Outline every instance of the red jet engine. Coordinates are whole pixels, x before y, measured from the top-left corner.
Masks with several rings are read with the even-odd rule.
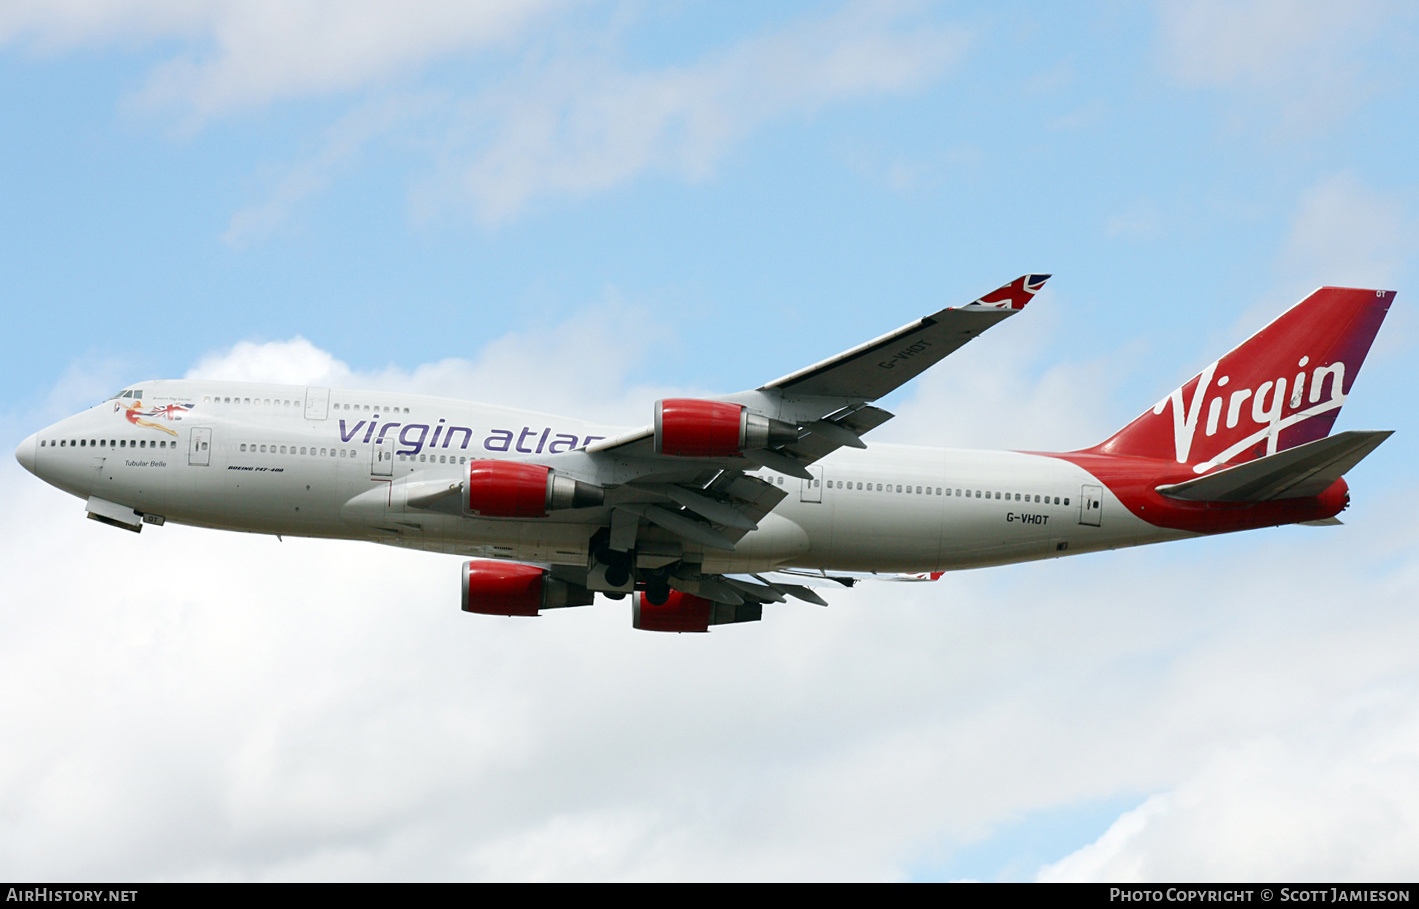
[[[543,517],[553,510],[599,506],[604,500],[604,490],[600,487],[557,474],[552,468],[540,465],[509,461],[483,459],[470,461],[467,485],[467,508],[471,514],[488,517],[530,518]]]
[[[694,399],[664,399],[656,403],[654,427],[655,450],[658,454],[687,457],[736,457],[746,450],[769,448],[789,444],[799,439],[798,426],[748,411],[743,405]]]
[[[522,616],[538,616],[539,610],[573,606],[590,605],[595,597],[587,588],[552,578],[548,570],[522,564],[478,560],[463,563],[462,611],[491,615]]]
[[[736,605],[712,602],[708,599],[673,589],[666,602],[658,606],[651,603],[643,592],[633,603],[633,627],[640,630],[696,633],[707,632],[710,625],[757,621],[762,619],[762,605],[745,603]]]

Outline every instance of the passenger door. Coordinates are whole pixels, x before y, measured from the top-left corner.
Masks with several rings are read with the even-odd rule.
[[[387,477],[393,476],[394,451],[397,443],[391,439],[384,439],[375,444],[372,448],[372,457],[371,472],[372,476]]]
[[[1101,526],[1102,508],[1102,487],[1094,485],[1083,485],[1081,490],[1080,503],[1080,517],[1079,521],[1080,525]]]
[[[208,427],[193,427],[190,433],[189,450],[189,466],[210,466],[210,451],[212,436],[212,429]]]
[[[817,466],[808,466],[807,471],[812,475],[812,479],[803,479],[801,487],[801,501],[807,503],[821,503],[822,497],[823,467]]]

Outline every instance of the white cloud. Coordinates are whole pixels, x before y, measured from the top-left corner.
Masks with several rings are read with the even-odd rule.
[[[1144,881],[1273,879],[1320,882],[1334,880],[1409,881],[1419,865],[1419,713],[1412,683],[1378,687],[1349,703],[1323,703],[1318,715],[1281,733],[1236,742],[1220,748],[1178,787],[1125,814],[1097,841],[1040,872],[1041,880]]]
[[[590,308],[560,323],[508,334],[485,345],[475,359],[452,358],[407,369],[395,366],[359,372],[300,336],[287,341],[239,342],[228,350],[208,354],[186,374],[188,378],[270,382],[400,391],[473,400],[540,411],[555,410],[587,418],[638,425],[650,422],[652,402],[674,391],[665,387],[627,385],[627,375],[640,364],[639,358],[625,351],[675,350],[677,342],[653,315],[612,298],[600,307]]]
[[[1358,30],[1368,33],[1387,5],[1375,3],[1336,4],[1271,0],[1225,3],[1214,0],[1181,0],[1159,4],[1164,42],[1176,75],[1190,84],[1217,86],[1245,81],[1280,84],[1319,62],[1315,53],[1326,51]]]
[[[239,342],[227,351],[207,355],[187,373],[186,378],[214,380],[343,386],[347,384],[352,374],[348,366],[329,353],[316,347],[300,336],[287,341],[258,343],[247,341]]]
[[[175,41],[182,50],[156,68],[133,104],[141,110],[176,113],[189,131],[223,115],[290,99],[358,92],[364,98],[329,130],[319,150],[274,181],[265,198],[235,213],[225,237],[240,246],[286,221],[294,204],[324,189],[374,139],[426,130],[421,146],[435,149],[437,174],[416,187],[414,209],[425,214],[468,204],[484,224],[500,224],[540,197],[589,195],[648,171],[702,180],[734,145],[769,120],[808,115],[833,102],[913,90],[930,83],[961,57],[968,41],[964,29],[930,23],[910,5],[851,3],[828,15],[791,24],[777,33],[743,38],[699,59],[639,70],[624,67],[612,41],[557,21],[566,1],[465,3],[430,0],[394,6],[376,2],[241,2],[217,0],[194,4],[77,1],[66,4],[20,3],[0,9],[0,41],[27,38],[46,48]],[[486,53],[496,47],[518,64],[473,85],[445,85],[400,93],[395,77],[416,74],[440,58]]]
[[[910,385],[910,398],[890,409],[899,415],[877,432],[885,440],[950,447],[1050,451],[1072,450],[1099,442],[1120,427],[1109,424],[1116,389],[1109,382],[1123,370],[1136,365],[1141,353],[1133,346],[1087,359],[1074,359],[1058,349],[1061,305],[1067,306],[1054,291],[1045,289],[1026,311],[978,338]],[[1141,413],[1152,401],[1129,402]]]
[[[424,192],[427,198],[439,197],[450,184],[467,195],[483,223],[498,223],[517,213],[532,199],[546,195],[585,195],[624,181],[645,170],[667,172],[692,180],[703,179],[736,142],[766,121],[780,116],[809,114],[834,101],[915,89],[932,81],[961,56],[967,43],[964,30],[916,22],[893,8],[853,4],[826,18],[801,22],[777,34],[749,39],[691,64],[631,73],[594,58],[558,60],[471,102],[453,136],[468,136],[467,147],[454,150],[445,174]]]
[[[1324,178],[1304,193],[1281,255],[1282,272],[1308,290],[1323,285],[1393,288],[1398,277],[1404,272],[1407,260],[1419,250],[1419,231],[1399,200],[1364,185],[1353,173],[1346,172]]]
[[[894,193],[909,195],[937,187],[950,175],[978,169],[986,158],[982,149],[977,145],[965,144],[938,150],[931,155],[919,158],[902,158],[894,151],[870,147],[855,150],[843,155],[844,162],[861,177]]]
[[[1419,227],[1402,201],[1394,195],[1375,190],[1348,171],[1321,178],[1301,193],[1274,263],[1278,277],[1273,289],[1252,302],[1238,303],[1235,320],[1219,327],[1208,347],[1219,353],[1252,335],[1320,286],[1334,286],[1397,289],[1410,271],[1410,264],[1419,248]],[[1402,349],[1407,343],[1407,315],[1403,307],[1396,307],[1389,315],[1370,355],[1371,363],[1380,351]]]
[[[158,0],[62,0],[58,3],[39,0],[15,0],[0,9],[0,41],[29,40],[42,51],[53,52],[93,44],[145,42],[168,36],[190,36],[207,30],[233,3],[217,2],[162,2]]]
[[[233,110],[263,105],[274,101],[357,89],[421,67],[441,57],[485,49],[511,41],[568,0],[484,0],[478,3],[414,0],[395,6],[370,0],[305,0],[293,3],[276,0],[213,0],[173,3],[166,0],[72,0],[66,3],[20,2],[6,4],[0,14],[0,40],[27,37],[44,48],[178,40],[190,48],[159,66],[150,76],[140,101],[158,107],[175,105],[199,122]]]
[[[1099,839],[1067,857],[1040,870],[1037,879],[1042,882],[1052,882],[1086,880],[1107,880],[1121,882],[1131,882],[1150,879],[1137,864],[1137,857],[1125,855],[1127,848],[1155,817],[1166,813],[1171,806],[1167,795],[1150,798],[1137,808],[1122,814]]]
[[[1404,6],[1383,0],[1338,4],[1315,0],[1250,0],[1242,3],[1217,0],[1176,0],[1159,4],[1162,66],[1181,83],[1192,87],[1237,90],[1244,97],[1266,101],[1264,118],[1277,106],[1291,129],[1307,132],[1344,113],[1371,93],[1365,50],[1397,31],[1395,19],[1410,15]]]
[[[341,175],[356,168],[361,154],[368,145],[394,131],[408,127],[438,107],[437,98],[404,95],[382,97],[356,107],[326,130],[324,141],[316,154],[278,177],[263,200],[244,207],[232,215],[223,240],[238,248],[259,240],[284,225],[301,202],[324,191]]]

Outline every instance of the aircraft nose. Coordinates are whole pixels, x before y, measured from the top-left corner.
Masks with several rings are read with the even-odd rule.
[[[15,454],[17,460],[27,471],[34,473],[36,469],[37,453],[37,434],[33,434],[23,440],[17,448]]]

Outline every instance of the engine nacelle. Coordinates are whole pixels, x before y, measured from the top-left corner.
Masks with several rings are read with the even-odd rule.
[[[667,601],[659,606],[650,603],[644,593],[640,594],[633,603],[633,627],[639,630],[698,633],[707,632],[710,625],[757,621],[762,618],[762,605],[745,603],[736,605],[714,602],[699,596],[672,590]]]
[[[540,609],[547,609],[591,604],[595,596],[587,588],[554,579],[546,569],[521,564],[479,560],[464,562],[462,585],[462,611],[492,615],[521,616],[537,616]]]
[[[552,510],[599,506],[604,500],[604,490],[600,487],[557,474],[554,469],[541,465],[485,459],[470,461],[466,490],[466,507],[471,514],[487,517],[533,518],[546,516]]]
[[[734,457],[746,450],[761,449],[793,443],[799,438],[798,426],[750,412],[743,405],[694,399],[664,399],[656,403],[654,426],[655,451],[660,454],[687,457]]]

